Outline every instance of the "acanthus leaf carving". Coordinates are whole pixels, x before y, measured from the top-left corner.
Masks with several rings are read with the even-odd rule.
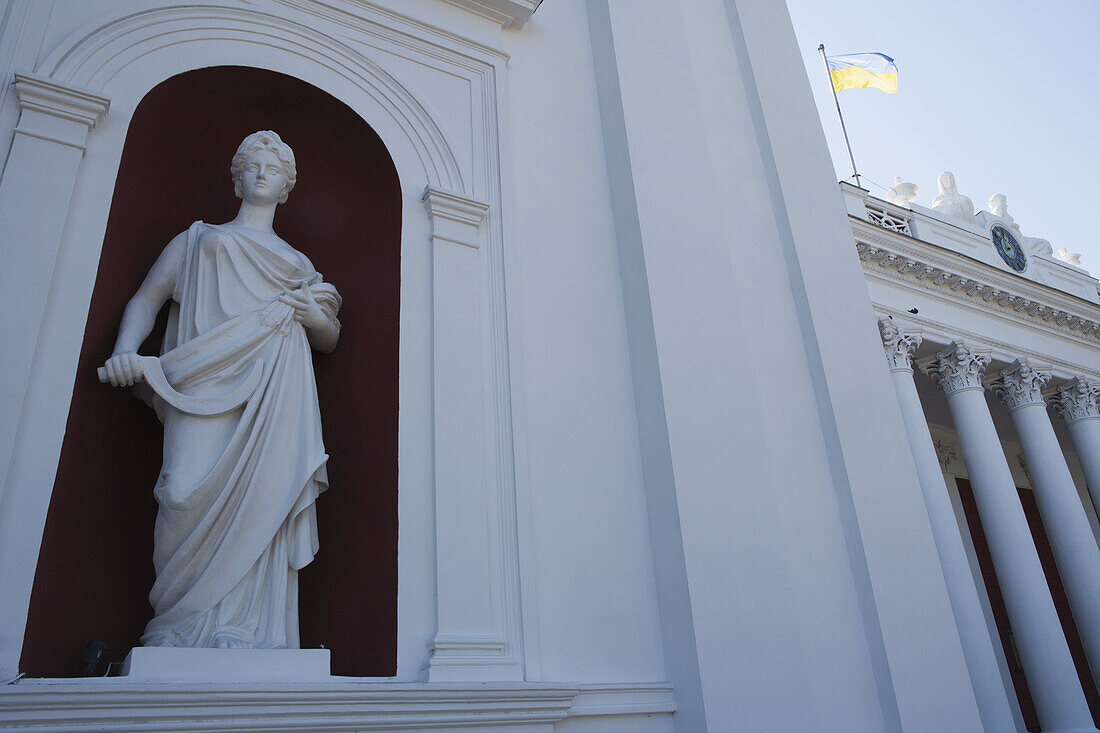
[[[1100,381],[1092,380],[1082,377],[1075,377],[1056,389],[1050,397],[1049,403],[1051,408],[1068,423],[1073,423],[1083,419],[1100,418]]]
[[[963,340],[956,340],[946,348],[932,356],[921,360],[917,365],[922,372],[929,375],[947,396],[968,389],[983,390],[982,377],[991,360],[989,350],[975,349]]]
[[[1018,358],[1008,367],[1000,371],[989,380],[989,386],[1009,411],[1014,411],[1025,406],[1044,403],[1042,391],[1051,377],[1050,371],[1034,367],[1027,358]]]

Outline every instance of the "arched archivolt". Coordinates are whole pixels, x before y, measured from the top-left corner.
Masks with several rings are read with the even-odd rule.
[[[293,58],[296,63],[308,62],[351,83],[376,103],[404,133],[420,158],[428,185],[457,192],[469,193],[452,149],[435,122],[414,96],[375,62],[339,41],[288,19],[251,10],[210,5],[184,5],[137,12],[103,22],[93,22],[70,35],[39,67],[39,74],[82,88],[109,94],[114,80],[142,65],[143,69],[157,69],[157,55],[193,44],[197,53],[186,55],[188,66],[176,65],[148,81],[143,93],[168,77],[200,67],[223,64],[249,65],[246,58],[228,51],[246,47],[257,58]],[[310,82],[339,97],[339,93],[322,82],[326,74]],[[367,120],[385,140],[387,133],[372,120]]]

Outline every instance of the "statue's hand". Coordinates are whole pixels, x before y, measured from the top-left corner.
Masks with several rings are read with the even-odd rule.
[[[307,283],[295,291],[289,291],[278,297],[280,301],[294,308],[294,318],[308,330],[322,330],[331,328],[331,322],[312,294]]]
[[[143,380],[143,375],[139,363],[139,356],[135,353],[113,354],[105,363],[104,368],[107,374],[107,380],[114,386],[130,386]]]

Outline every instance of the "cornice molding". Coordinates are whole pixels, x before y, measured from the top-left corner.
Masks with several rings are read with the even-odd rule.
[[[361,681],[328,684],[266,685],[232,684],[160,685],[125,682],[113,677],[59,682],[25,682],[0,688],[0,727],[43,727],[50,730],[73,729],[110,733],[136,730],[170,730],[182,733],[217,731],[253,731],[257,728],[304,731],[375,731],[452,729],[456,727],[479,729],[511,724],[517,726],[553,724],[572,717],[632,714],[667,714],[675,711],[673,688],[669,683],[605,684],[588,685],[541,683],[429,684]]]
[[[974,267],[962,266],[911,245],[903,244],[872,229],[874,225],[854,219],[853,230],[857,237],[856,248],[865,271],[883,276],[890,280],[920,286],[972,307],[1002,314],[1012,313],[1048,330],[1084,337],[1090,342],[1100,341],[1100,313],[1088,313],[1079,299],[1059,296],[1029,282],[1009,282],[1008,278],[992,271],[983,272]]]
[[[519,29],[527,22],[543,0],[445,0],[446,2],[498,23],[503,27]]]
[[[14,85],[21,111],[19,123],[14,132],[23,135],[74,148],[84,151],[88,133],[106,115],[110,105],[110,98],[75,86],[62,83],[41,75],[16,72],[14,76]]]

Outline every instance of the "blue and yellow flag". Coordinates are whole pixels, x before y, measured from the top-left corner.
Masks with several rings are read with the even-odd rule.
[[[874,87],[891,94],[896,94],[898,89],[897,75],[898,71],[893,59],[880,52],[833,56],[827,56],[826,62],[834,90],[838,92],[848,89]]]

